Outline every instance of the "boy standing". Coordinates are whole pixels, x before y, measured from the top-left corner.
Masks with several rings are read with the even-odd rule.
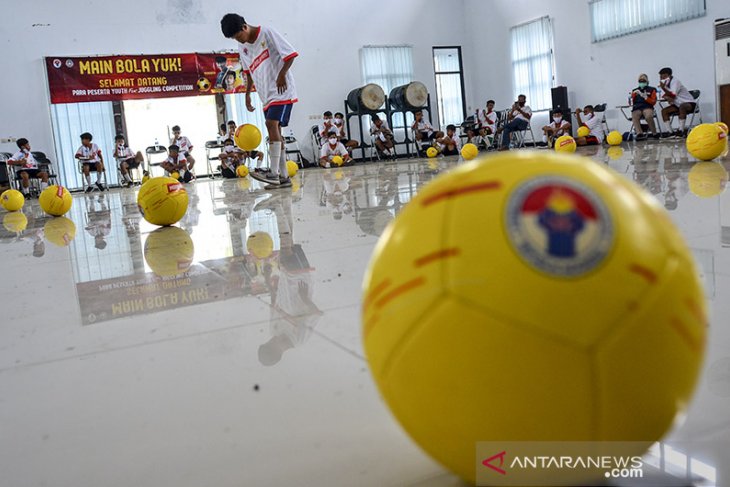
[[[246,85],[246,105],[249,112],[255,111],[250,98],[250,89],[254,84],[262,101],[268,135],[271,160],[270,170],[266,173],[250,173],[255,179],[268,183],[266,189],[291,187],[291,181],[288,175],[282,128],[288,126],[294,102],[298,102],[293,76],[290,69],[298,53],[279,32],[264,26],[249,26],[243,17],[237,14],[228,13],[221,20],[221,29],[224,37],[234,39],[239,42],[240,58],[247,78]]]
[[[25,199],[30,199],[30,190],[29,179],[32,177],[41,179],[41,192],[48,187],[48,173],[40,168],[37,161],[31,152],[31,147],[27,138],[21,138],[16,141],[19,151],[8,160],[8,165],[20,166],[16,173],[20,177],[22,190]]]
[[[87,186],[85,190],[86,193],[92,192],[94,189],[91,184],[90,170],[93,166],[97,173],[96,187],[99,191],[103,191],[107,188],[101,182],[102,176],[104,172],[104,166],[102,154],[98,146],[92,142],[93,136],[87,132],[80,135],[82,144],[75,154],[75,158],[80,160],[83,164],[82,171],[86,181]]]

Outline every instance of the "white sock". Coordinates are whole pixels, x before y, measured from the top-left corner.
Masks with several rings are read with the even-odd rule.
[[[280,142],[269,143],[270,165],[270,171],[274,174],[279,175],[279,163],[281,155],[281,151],[282,147]]]
[[[44,190],[50,185],[46,182],[41,181],[40,186],[42,192]]]
[[[28,187],[24,187],[23,186],[22,191],[24,195],[28,195],[30,194],[30,190],[29,185]]]
[[[103,173],[98,172],[96,173],[97,179],[96,177],[96,182],[99,183],[101,182],[102,174]]]
[[[547,135],[543,135],[542,141],[544,142],[542,143],[547,143],[548,140]]]
[[[287,160],[285,146],[283,143],[281,147],[280,162],[280,173],[283,178],[287,178],[289,177],[287,165]]]
[[[126,175],[125,173],[125,178],[129,183],[133,182],[131,177],[128,172]]]
[[[685,127],[686,119],[679,119],[679,122],[680,130],[683,131],[685,130]]]
[[[91,186],[91,178],[90,173],[89,175],[85,175],[86,183],[87,181],[87,186]]]

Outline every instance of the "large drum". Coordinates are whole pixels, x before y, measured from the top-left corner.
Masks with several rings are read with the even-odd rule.
[[[414,110],[422,107],[426,105],[428,98],[428,92],[426,86],[420,82],[415,81],[405,85],[399,86],[393,89],[390,93],[390,102],[395,109],[403,111]]]
[[[374,112],[379,110],[385,102],[385,94],[382,88],[375,84],[368,84],[364,86],[351,91],[348,95],[347,100],[347,104],[350,109],[356,112]]]

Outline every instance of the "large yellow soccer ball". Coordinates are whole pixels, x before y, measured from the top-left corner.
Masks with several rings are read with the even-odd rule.
[[[240,164],[236,169],[236,175],[240,178],[244,178],[248,176],[249,175],[249,171],[248,167],[244,164]]]
[[[362,311],[364,348],[374,380],[394,414],[415,441],[441,463],[471,483],[487,468],[476,461],[476,441],[528,441],[631,440],[650,443],[661,438],[690,400],[698,378],[705,346],[707,317],[703,292],[691,254],[665,210],[647,193],[613,171],[586,158],[547,153],[521,151],[470,162],[433,180],[407,205],[380,237],[365,276]],[[546,485],[569,485],[557,479],[542,478]]]
[[[155,225],[166,226],[172,225],[177,222],[185,215],[188,205],[188,195],[182,184],[177,180],[167,177],[156,177],[149,180],[141,186],[137,198],[138,207],[145,220]]]
[[[576,151],[577,146],[575,141],[573,137],[569,135],[563,135],[555,140],[554,144],[554,148],[556,152],[568,153],[572,153]]]
[[[428,158],[435,158],[438,154],[439,152],[437,151],[439,150],[434,147],[430,147],[426,150],[426,154]]]
[[[44,233],[45,239],[59,247],[67,247],[75,237],[76,227],[73,221],[65,217],[62,216],[57,218],[51,219],[44,224]]]
[[[21,212],[14,211],[16,212],[5,213],[3,220],[3,225],[6,230],[13,233],[19,233],[23,231],[27,228],[28,221],[26,216]]]
[[[709,198],[717,196],[725,190],[728,180],[728,172],[722,165],[716,162],[697,162],[690,170],[688,174],[688,183],[690,191],[697,196],[703,198]]]
[[[260,259],[265,259],[271,256],[273,252],[273,239],[268,233],[261,231],[256,231],[248,237],[246,245],[249,253]]]
[[[287,166],[287,170],[289,177],[294,177],[297,173],[299,169],[299,167],[297,163],[293,161],[289,160],[288,160],[286,164]]]
[[[262,140],[262,136],[260,130],[255,125],[249,124],[242,124],[236,130],[234,136],[234,141],[239,148],[245,151],[251,151],[258,148]]]
[[[51,185],[42,192],[39,198],[39,203],[44,212],[52,216],[61,216],[67,213],[70,209],[72,205],[72,197],[67,189],[61,186]]]
[[[194,255],[194,245],[192,239],[186,231],[177,227],[164,227],[156,230],[149,234],[145,243],[144,250],[145,260],[154,273],[161,277],[172,277],[187,272],[192,264]]]
[[[588,127],[584,126],[580,126],[577,131],[578,138],[579,137],[586,137],[590,135],[590,130]]]
[[[689,133],[686,140],[686,146],[691,155],[700,160],[705,161],[709,161],[721,155],[727,147],[727,135],[721,127],[715,124],[705,123],[693,128]]]
[[[471,160],[477,157],[479,152],[477,146],[471,143],[466,143],[462,148],[461,152],[461,156],[466,160]]]
[[[24,206],[25,198],[21,192],[13,189],[9,189],[0,194],[0,203],[4,209],[8,211],[13,212],[20,210]]]
[[[622,136],[620,132],[613,130],[615,131],[612,131],[608,134],[607,139],[608,144],[612,146],[616,146],[621,144],[623,140]]]
[[[332,163],[338,167],[343,165],[344,163],[344,161],[342,157],[338,155],[334,155],[332,159]]]

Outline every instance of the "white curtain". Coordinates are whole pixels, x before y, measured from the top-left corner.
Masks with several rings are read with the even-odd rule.
[[[112,156],[114,148],[114,141],[115,133],[113,111],[111,102],[88,102],[84,103],[52,104],[51,109],[56,153],[55,168],[58,173],[61,184],[72,190],[81,188],[85,186],[75,155],[76,151],[81,144],[80,135],[85,132],[91,133],[93,137],[93,142],[97,144],[103,154],[106,170],[107,185],[115,185],[118,181],[116,162]],[[96,176],[92,175],[93,182]]]
[[[633,33],[695,18],[706,15],[706,0],[593,0],[589,4],[592,26],[592,42],[597,42],[626,35]]]
[[[384,91],[387,97],[393,88],[406,84],[413,81],[413,65],[412,46],[364,46],[360,52],[363,84],[373,83],[379,85]],[[397,127],[405,125],[401,114],[396,114],[393,118],[394,132],[403,132]]]
[[[553,35],[551,22],[549,17],[543,17],[534,21],[513,27],[511,31],[511,54],[513,70],[513,88],[515,99],[520,94],[527,95],[527,105],[534,110],[541,110],[551,108],[551,89],[554,85]]]

